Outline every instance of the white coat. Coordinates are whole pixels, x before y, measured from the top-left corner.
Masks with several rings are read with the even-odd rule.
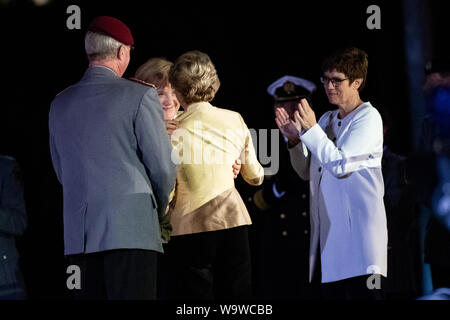
[[[311,240],[310,245],[310,282],[314,270],[319,243],[321,262],[322,282],[331,282],[372,273],[387,276],[387,232],[386,217],[383,199],[384,193],[384,186],[381,168],[381,161],[383,146],[383,128],[381,116],[371,103],[367,102],[360,105],[343,119],[338,119],[338,110],[326,112],[320,119],[318,123],[307,131],[300,134],[301,142],[290,151],[292,165],[301,178],[310,181]]]

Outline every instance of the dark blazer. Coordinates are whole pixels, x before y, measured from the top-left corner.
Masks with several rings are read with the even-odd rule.
[[[50,146],[53,165],[58,178],[63,186],[65,255],[129,248],[154,250],[162,252],[161,236],[158,215],[164,214],[168,201],[168,197],[175,184],[176,168],[171,159],[171,145],[164,125],[162,109],[155,89],[118,77],[109,67],[89,67],[81,81],[65,90],[53,100],[49,116]]]
[[[18,266],[19,256],[15,243],[16,237],[21,236],[24,232],[27,225],[27,219],[25,203],[23,195],[23,187],[17,163],[14,158],[0,155],[0,299],[5,296],[13,294],[20,290],[22,285],[22,277]]]

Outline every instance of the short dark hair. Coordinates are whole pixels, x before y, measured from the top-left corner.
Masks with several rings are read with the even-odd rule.
[[[322,65],[322,70],[323,72],[335,70],[338,72],[344,73],[348,77],[350,85],[355,79],[362,78],[363,81],[358,89],[360,91],[364,88],[366,81],[368,66],[368,57],[367,53],[360,49],[353,47],[345,48],[337,51],[325,59]]]

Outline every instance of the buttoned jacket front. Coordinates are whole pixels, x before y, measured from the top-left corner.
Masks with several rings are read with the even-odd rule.
[[[300,135],[301,142],[290,150],[291,162],[297,173],[304,179],[310,181],[311,242],[310,247],[310,282],[319,251],[321,260],[322,282],[331,282],[372,273],[387,275],[387,238],[386,215],[383,201],[384,187],[381,169],[381,162],[383,143],[383,129],[381,117],[376,109],[368,102],[360,105],[343,119],[338,119],[338,110],[326,112],[316,125]]]

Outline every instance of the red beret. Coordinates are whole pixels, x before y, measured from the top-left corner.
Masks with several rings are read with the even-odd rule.
[[[118,41],[126,45],[133,45],[134,41],[130,30],[123,22],[115,18],[107,16],[100,16],[95,18],[91,23],[88,29],[90,31],[102,33],[106,34]]]

